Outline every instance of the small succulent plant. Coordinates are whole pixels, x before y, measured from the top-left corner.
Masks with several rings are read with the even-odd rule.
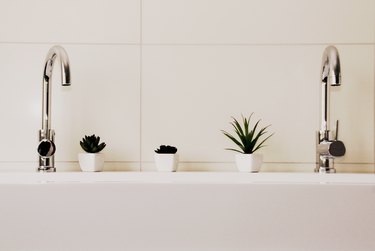
[[[177,148],[173,146],[166,145],[162,145],[158,148],[160,149],[156,149],[155,152],[159,154],[175,154],[177,152]]]
[[[226,150],[229,150],[247,154],[251,154],[259,149],[264,146],[265,141],[269,139],[273,134],[273,133],[267,137],[260,141],[260,137],[267,133],[266,129],[271,125],[265,126],[267,127],[260,128],[258,132],[255,132],[259,124],[260,120],[257,121],[253,127],[249,129],[250,120],[253,114],[253,112],[248,118],[242,117],[242,125],[232,116],[233,122],[230,123],[233,127],[236,134],[238,138],[234,136],[223,130],[222,129],[223,134],[233,141],[240,149],[240,150],[230,148],[226,148]]]
[[[88,153],[98,153],[104,149],[106,145],[105,142],[103,142],[99,144],[100,140],[100,138],[99,136],[95,136],[95,134],[90,136],[85,135],[85,136],[80,142],[80,144],[83,150]]]

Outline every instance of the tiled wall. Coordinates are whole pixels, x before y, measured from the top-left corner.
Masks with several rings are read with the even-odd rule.
[[[72,87],[61,88],[58,69],[54,73],[52,113],[52,127],[56,130],[57,166],[58,170],[78,170],[77,155],[80,150],[78,142],[86,134],[99,134],[106,143],[106,170],[154,171],[153,150],[161,144],[171,144],[178,147],[180,155],[180,170],[234,171],[233,153],[223,149],[233,145],[221,134],[220,129],[230,130],[230,117],[255,112],[255,118],[262,118],[263,125],[272,124],[271,129],[275,134],[264,149],[265,171],[312,171],[315,160],[315,132],[319,127],[320,66],[323,49],[330,44],[336,45],[341,55],[343,86],[332,92],[332,120],[340,119],[340,138],[346,143],[347,153],[338,166],[339,171],[374,172],[374,152],[375,12],[375,2],[371,0],[281,0],[124,0],[34,1],[8,0],[0,3],[0,101],[1,127],[0,166],[2,170],[33,170],[36,166],[37,133],[41,125],[42,65],[48,49],[55,44],[61,44],[69,54],[72,70]]]

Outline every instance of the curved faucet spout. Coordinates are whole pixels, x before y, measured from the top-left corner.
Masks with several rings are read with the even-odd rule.
[[[337,48],[333,46],[329,46],[324,50],[322,58],[322,66],[321,81],[328,84],[332,86],[337,86],[341,85],[341,71],[339,54]]]
[[[63,86],[70,86],[71,82],[70,75],[70,69],[68,56],[65,50],[60,46],[53,46],[48,52],[44,63],[43,82],[42,110],[42,128],[39,132],[39,144],[38,148],[39,158],[39,166],[38,171],[53,172],[57,170],[54,166],[54,155],[55,151],[54,136],[54,130],[51,129],[51,99],[52,89],[51,85],[52,81],[52,74],[55,61],[57,61],[60,66],[61,70],[61,78]]]
[[[325,132],[329,130],[330,120],[329,122],[330,114],[330,86],[341,86],[341,71],[339,54],[337,48],[333,46],[328,46],[323,53],[322,59],[321,80],[321,131]]]
[[[61,80],[63,86],[71,86],[70,70],[69,59],[67,54],[64,48],[58,45],[52,47],[48,52],[45,61],[43,76],[43,90],[42,113],[42,130],[48,131],[51,126],[51,93],[52,87],[51,89],[52,75],[53,67],[56,60],[60,66],[61,70]]]

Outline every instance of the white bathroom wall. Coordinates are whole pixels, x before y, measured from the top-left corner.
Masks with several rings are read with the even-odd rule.
[[[312,171],[315,160],[315,132],[319,127],[319,79],[321,59],[324,48],[330,44],[336,45],[341,55],[343,86],[332,92],[332,119],[340,119],[340,138],[346,143],[347,155],[337,162],[339,171],[374,172],[374,166],[375,1],[371,0],[319,0],[315,1],[281,0],[127,0],[65,1],[63,5],[58,1],[11,1],[0,2],[0,112],[2,118],[0,167],[4,170],[20,169],[33,171],[36,166],[37,133],[41,122],[41,79],[44,56],[53,44],[62,44],[69,54],[72,70],[72,87],[62,88],[59,84],[59,71],[54,72],[52,123],[56,133],[57,152],[56,157],[58,170],[77,170],[77,154],[80,150],[78,142],[85,134],[99,134],[108,145],[106,151],[106,170],[154,170],[153,150],[161,144],[172,144],[178,147],[181,161],[180,170],[234,171],[233,153],[223,149],[234,145],[221,134],[221,129],[230,130],[231,116],[239,117],[254,112],[254,119],[262,119],[262,125],[271,124],[270,131],[275,133],[263,150],[265,158],[264,171]]]
[[[140,1],[99,0],[93,1],[59,1],[23,1],[1,1],[0,14],[0,50],[1,100],[2,104],[0,113],[3,117],[1,135],[3,142],[1,146],[1,159],[3,169],[26,168],[32,170],[37,166],[36,159],[37,133],[41,126],[41,106],[43,61],[49,48],[55,44],[60,44],[65,47],[70,57],[72,80],[72,86],[64,89],[59,85],[60,77],[57,66],[54,73],[52,108],[52,126],[56,131],[57,150],[56,154],[57,168],[77,169],[77,154],[80,150],[79,141],[85,134],[99,134],[108,145],[106,151],[108,169],[140,170],[140,109]]]

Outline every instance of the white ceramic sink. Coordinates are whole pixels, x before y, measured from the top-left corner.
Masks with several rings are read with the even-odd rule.
[[[256,174],[234,173],[137,173],[133,172],[61,173],[0,173],[0,250],[14,251],[33,250],[43,251],[56,250],[79,251],[83,250],[98,251],[106,250],[113,251],[121,250],[142,251],[224,251],[273,250],[284,251],[289,250],[318,251],[375,251],[375,174],[332,174],[328,175],[285,173],[260,173]]]
[[[304,173],[249,173],[227,172],[175,172],[171,173],[165,172],[88,172],[64,172],[48,173],[26,172],[6,172],[0,174],[0,184],[20,184],[43,183],[53,182],[60,183],[94,183],[98,182],[103,183],[167,183],[195,184],[199,183],[204,184],[249,184],[258,183],[281,184],[297,184],[295,183],[305,184],[375,184],[375,174],[326,174]]]

